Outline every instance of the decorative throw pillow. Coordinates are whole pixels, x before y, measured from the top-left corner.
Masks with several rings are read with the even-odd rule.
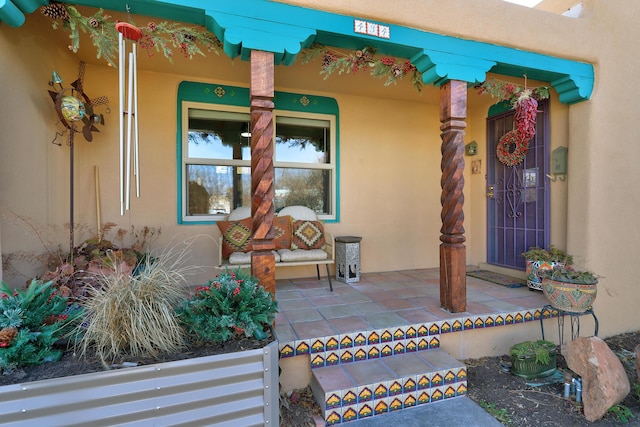
[[[273,225],[274,233],[274,242],[276,250],[281,249],[291,249],[292,233],[292,217],[287,215],[280,217],[275,217]]]
[[[297,220],[293,220],[293,228],[291,249],[321,249],[325,243],[323,223],[319,221]]]
[[[223,237],[222,244],[222,254],[223,258],[228,258],[229,255],[234,252],[247,252],[251,250],[252,218],[247,218],[236,221],[218,221],[217,225]]]

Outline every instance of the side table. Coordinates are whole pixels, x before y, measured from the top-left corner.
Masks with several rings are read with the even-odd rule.
[[[558,309],[550,305],[546,305],[541,309],[541,313],[548,309],[551,312],[555,310],[560,314],[557,316],[559,341],[560,348],[562,348],[564,341],[564,321],[566,315],[570,316],[571,328],[571,340],[573,340],[579,336],[580,336],[580,317],[584,315],[592,315],[595,325],[594,336],[598,336],[599,322],[592,308],[580,313],[569,312]],[[543,320],[543,316],[540,316],[540,322],[542,337],[543,341],[545,336]]]

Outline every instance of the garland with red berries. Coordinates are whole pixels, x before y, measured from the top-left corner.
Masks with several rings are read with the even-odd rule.
[[[480,94],[488,94],[510,103],[515,111],[514,118],[516,129],[508,132],[500,138],[496,151],[498,159],[507,166],[515,166],[523,161],[528,151],[529,141],[535,137],[535,132],[538,100],[549,98],[549,87],[526,88],[526,75],[525,77],[525,88],[511,83],[490,79],[478,86]],[[512,146],[516,147],[511,151]]]

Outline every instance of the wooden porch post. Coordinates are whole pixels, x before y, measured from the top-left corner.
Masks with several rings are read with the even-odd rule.
[[[441,86],[440,93],[440,115],[442,144],[441,149],[442,154],[441,167],[442,172],[441,181],[442,192],[441,197],[442,210],[441,215],[442,220],[440,254],[440,296],[441,306],[451,312],[462,312],[466,310],[466,252],[463,222],[464,218],[463,206],[464,202],[463,188],[464,184],[464,130],[466,126],[467,100],[467,83],[463,81],[451,80]]]
[[[261,285],[275,296],[275,258],[272,252],[275,247],[273,240],[274,200],[274,168],[273,161],[274,149],[273,140],[274,56],[272,52],[252,50],[250,61],[251,75],[250,98],[251,143],[251,189],[252,201],[251,205],[253,237],[253,251],[251,257],[251,272],[259,281]]]

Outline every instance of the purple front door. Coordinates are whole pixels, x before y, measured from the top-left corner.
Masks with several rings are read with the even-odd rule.
[[[512,167],[504,165],[496,156],[496,148],[500,138],[507,132],[514,128],[514,115],[512,110],[487,119],[488,164],[487,171],[487,219],[488,223],[487,244],[487,263],[505,267],[525,269],[525,260],[519,255],[532,246],[547,247],[549,240],[549,197],[547,173],[549,168],[548,153],[548,102],[543,101],[539,104],[536,125],[536,134],[529,144],[529,149],[524,161]]]

